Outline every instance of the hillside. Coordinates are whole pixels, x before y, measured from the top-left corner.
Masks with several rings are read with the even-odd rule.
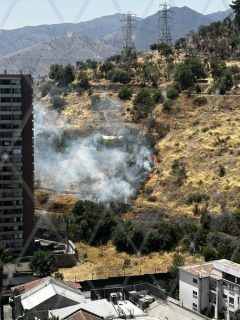
[[[36,77],[45,75],[51,63],[61,63],[65,64],[80,60],[85,60],[88,58],[93,58],[100,61],[116,53],[120,53],[123,41],[122,36],[122,21],[123,15],[119,14],[98,18],[90,21],[73,24],[44,25],[35,27],[26,27],[15,30],[1,30],[0,37],[1,44],[0,53],[0,65],[2,70],[6,68],[10,72],[18,72],[22,70],[27,73],[31,73]],[[184,36],[191,30],[197,30],[200,25],[207,25],[214,21],[222,20],[229,15],[230,11],[222,12],[209,15],[204,15],[197,12],[186,7],[181,8],[175,7],[172,10],[172,35],[173,41]],[[142,51],[148,51],[151,44],[155,42],[159,38],[158,23],[158,14],[153,15],[143,19],[138,18],[135,38],[137,50]]]
[[[229,259],[240,262],[239,238],[240,234],[240,176],[239,172],[240,162],[239,108],[240,78],[239,60],[234,60],[238,51],[235,22],[228,19],[221,23],[214,23],[207,27],[201,27],[198,33],[193,33],[192,42],[185,38],[171,48],[165,47],[153,47],[151,52],[140,54],[130,62],[126,56],[115,56],[101,64],[91,61],[74,66],[52,66],[47,82],[40,82],[38,88],[42,97],[36,111],[36,126],[37,131],[35,151],[36,159],[35,163],[38,180],[36,184],[37,209],[50,211],[61,220],[63,215],[69,227],[69,236],[84,254],[80,258],[84,263],[71,270],[63,270],[66,277],[71,280],[75,274],[78,278],[106,277],[108,273],[112,275],[153,272],[152,267],[161,271],[194,261],[221,259]],[[116,268],[109,264],[109,269],[103,269],[102,261],[110,256]],[[223,60],[224,55],[227,47],[227,61]],[[159,261],[164,260],[164,267]],[[218,38],[214,39],[217,30]]]
[[[55,63],[66,64],[70,63],[74,64],[76,61],[81,60],[93,59],[98,61],[102,61],[108,57],[117,53],[117,52],[106,40],[93,40],[78,33],[73,33],[73,34],[39,43],[29,48],[23,49],[0,58],[0,63],[2,70],[6,69],[10,73],[17,73],[21,70],[27,71],[35,77],[44,77],[48,72],[50,65]]]
[[[133,210],[130,216],[143,215],[140,219],[147,220],[147,210],[155,212],[162,211],[163,215],[168,218],[172,218],[182,216],[194,217],[198,218],[199,216],[194,214],[194,207],[196,203],[188,203],[189,197],[194,194],[200,194],[209,197],[207,201],[209,211],[215,214],[220,214],[222,205],[226,206],[228,210],[233,212],[239,207],[240,180],[239,169],[240,165],[239,150],[239,143],[240,139],[239,132],[240,112],[237,96],[209,96],[207,105],[200,107],[194,106],[192,102],[193,98],[188,98],[183,96],[175,101],[176,114],[167,115],[163,112],[161,106],[156,108],[154,117],[157,122],[167,124],[171,131],[162,139],[157,144],[156,148],[157,152],[157,156],[161,161],[155,165],[153,175],[147,183],[143,192],[137,199]],[[177,186],[174,182],[174,178],[171,173],[171,168],[175,159],[182,158],[186,167],[187,177],[183,185]],[[224,177],[219,177],[219,166],[224,166],[226,173]],[[204,200],[199,206],[202,207],[206,204]]]

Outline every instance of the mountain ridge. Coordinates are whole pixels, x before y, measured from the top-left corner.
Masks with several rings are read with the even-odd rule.
[[[10,72],[16,72],[20,70],[32,73],[34,77],[43,76],[47,72],[49,65],[49,60],[52,63],[73,63],[78,60],[84,60],[89,58],[101,61],[116,53],[120,53],[123,41],[122,30],[121,32],[123,14],[118,13],[117,14],[105,16],[88,21],[77,23],[68,23],[48,25],[33,26],[29,26],[13,30],[1,30],[0,35],[0,67],[2,70],[6,69]],[[230,14],[231,10],[224,12],[219,12],[208,15],[204,15],[193,10],[187,7],[172,7],[173,14],[172,33],[173,41],[184,36],[191,30],[196,31],[200,25],[206,25],[219,20],[223,19]],[[137,24],[137,29],[135,35],[135,42],[138,51],[147,51],[152,43],[156,42],[159,37],[158,22],[158,12],[143,19],[139,18]],[[75,39],[72,43],[69,39]],[[75,38],[75,34],[80,35]],[[38,55],[40,51],[43,55]],[[43,56],[46,51],[46,57]],[[92,40],[93,46],[91,44]]]

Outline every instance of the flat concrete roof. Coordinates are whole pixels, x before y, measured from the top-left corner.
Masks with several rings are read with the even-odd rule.
[[[178,320],[194,320],[209,319],[199,314],[195,313],[190,310],[185,309],[178,305],[179,302],[173,299],[169,298],[167,302],[160,301],[156,301],[152,304],[151,305],[148,311],[149,316],[154,317],[159,319]]]
[[[198,265],[188,266],[180,267],[179,269],[190,273],[196,276],[200,276],[204,278],[205,277],[209,277],[211,273],[213,266],[213,262],[209,262],[207,263],[206,263]]]

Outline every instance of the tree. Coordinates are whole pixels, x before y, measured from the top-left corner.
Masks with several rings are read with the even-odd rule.
[[[111,235],[114,227],[116,226],[115,213],[112,209],[105,208],[105,206],[101,204],[96,204],[90,201],[78,201],[75,205],[73,212],[73,222],[70,224],[75,225],[75,235],[76,240],[85,241],[91,245],[98,245],[105,244],[111,239]]]
[[[44,277],[49,276],[55,272],[59,271],[58,270],[56,264],[56,260],[52,252],[46,251],[36,251],[31,259],[30,264],[30,268],[34,274],[35,274],[40,277]]]
[[[202,62],[199,58],[188,58],[182,63],[178,64],[174,76],[175,80],[179,82],[182,88],[182,89],[186,89],[192,86],[196,81],[198,79],[202,78],[206,78],[207,75],[204,66]]]
[[[240,0],[234,0],[231,6],[230,4],[230,6],[233,10],[235,14],[235,20],[238,27],[240,28]]]
[[[149,89],[144,88],[139,91],[134,101],[133,115],[135,120],[145,119],[153,110],[155,105],[153,98]]]
[[[211,72],[214,79],[217,79],[223,76],[224,73],[226,72],[227,68],[225,61],[219,60],[212,60],[210,64],[211,68]]]
[[[179,64],[178,66],[177,64],[176,70],[174,75],[174,79],[179,82],[182,89],[184,90],[192,86],[193,85],[195,80],[194,75],[192,71],[188,65],[183,64]]]
[[[172,264],[173,265],[169,268],[169,272],[173,278],[179,277],[178,276],[179,272],[178,268],[182,266],[184,266],[185,262],[185,260],[183,256],[177,253],[174,253]]]
[[[84,90],[88,90],[90,87],[89,79],[87,73],[85,72],[80,72],[77,77],[78,83],[78,87]]]
[[[208,246],[206,247],[205,247],[203,251],[203,255],[205,259],[206,262],[216,260],[218,256],[216,249],[212,247]]]
[[[4,319],[3,306],[3,295],[2,297],[3,289],[3,270],[4,266],[12,261],[12,257],[9,250],[4,244],[0,243],[0,305],[1,311],[0,309],[1,315],[1,319]]]

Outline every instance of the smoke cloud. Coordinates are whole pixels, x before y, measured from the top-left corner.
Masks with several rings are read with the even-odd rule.
[[[148,146],[144,135],[139,133],[138,129],[130,127],[123,121],[121,103],[117,101],[104,98],[95,105],[95,110],[99,115],[99,119],[101,119],[101,128],[91,133],[87,136],[78,136],[71,134],[66,128],[70,126],[59,114],[40,104],[36,104],[34,108],[35,134],[35,173],[36,177],[40,183],[40,187],[52,189],[59,192],[67,192],[79,195],[81,199],[105,203],[129,203],[136,193],[141,184],[146,178],[151,170],[151,151]]]

